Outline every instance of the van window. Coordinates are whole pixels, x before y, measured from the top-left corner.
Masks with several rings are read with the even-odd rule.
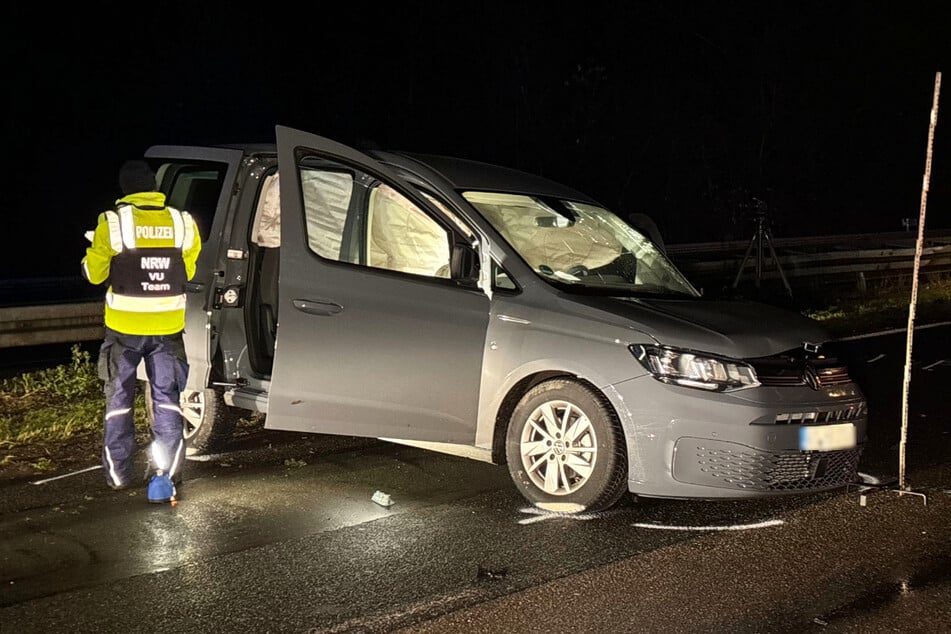
[[[168,205],[182,211],[187,211],[194,217],[202,239],[207,242],[212,221],[215,215],[227,165],[218,163],[169,163],[160,164],[156,170],[156,178],[160,191],[166,194]]]
[[[384,184],[371,188],[369,202],[368,243],[369,266],[408,273],[449,278],[449,238],[446,231],[420,209],[401,194]]]
[[[259,197],[252,226],[251,241],[258,246],[268,248],[276,248],[280,246],[280,210],[279,187],[279,177],[277,171],[266,176]]]
[[[673,295],[695,297],[700,295],[665,256],[656,245],[608,210],[594,205],[550,198],[499,192],[469,191],[462,193],[542,279],[571,291],[619,294]]]
[[[306,220],[306,228],[309,248],[318,255],[327,259],[351,261],[341,257],[341,247],[345,224],[353,193],[353,177],[350,173],[301,169],[301,180]]]
[[[301,174],[308,246],[316,254],[327,259],[422,276],[450,278],[450,238],[448,230],[400,193],[385,184],[375,181],[367,187],[355,187],[355,176],[349,172],[317,169],[301,166]]]
[[[509,273],[496,261],[492,259],[491,268],[492,274],[491,278],[493,291],[517,291],[518,287]]]

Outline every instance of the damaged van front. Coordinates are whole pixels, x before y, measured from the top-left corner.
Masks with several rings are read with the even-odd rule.
[[[611,403],[605,415],[624,431],[621,446],[609,450],[626,454],[626,490],[645,496],[699,498],[749,497],[841,487],[854,481],[865,431],[866,408],[863,396],[829,346],[827,334],[811,319],[761,303],[705,300],[668,260],[659,247],[603,207],[574,200],[519,194],[469,191],[463,193],[518,255],[518,263],[532,272],[517,271],[512,277],[543,282],[541,291],[551,299],[529,313],[522,298],[496,297],[499,313],[508,316],[490,337],[498,348],[516,349],[523,360],[573,368],[571,380],[586,385]],[[598,479],[597,461],[611,457],[559,442],[560,426],[576,437],[578,426],[591,426],[594,437],[610,435],[610,429],[597,430],[591,414],[574,416],[569,400],[554,393],[537,401],[534,413],[519,412],[509,427],[508,461],[524,493],[553,508],[575,508],[561,503],[574,497],[587,475]],[[495,388],[498,393],[508,393],[508,384]],[[539,344],[539,349],[526,349],[527,341]]]

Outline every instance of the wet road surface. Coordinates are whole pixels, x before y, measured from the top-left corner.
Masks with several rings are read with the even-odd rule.
[[[513,489],[505,468],[372,440],[263,431],[233,446],[228,453],[189,463],[177,507],[147,505],[143,491],[111,492],[97,470],[37,485],[19,483],[0,488],[0,628],[4,632],[88,632],[167,631],[172,628],[227,632],[433,632],[457,631],[708,632],[937,632],[951,630],[951,453],[949,331],[938,327],[917,334],[907,455],[907,482],[916,494],[901,495],[888,486],[764,501],[714,502],[627,500],[609,513],[574,517],[535,513]],[[872,442],[863,458],[862,474],[888,483],[897,476],[904,335],[849,342],[850,366],[870,399]],[[369,499],[377,489],[389,493],[396,504],[383,508]]]

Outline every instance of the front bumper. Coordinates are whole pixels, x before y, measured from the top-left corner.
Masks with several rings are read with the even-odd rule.
[[[816,451],[766,451],[735,443],[701,438],[679,438],[674,447],[672,477],[676,482],[748,492],[773,493],[813,491],[842,487],[856,481],[858,465],[862,450],[859,446],[849,449],[822,452]]]
[[[713,499],[763,497],[829,490],[845,486],[857,480],[858,465],[866,439],[867,414],[864,396],[854,383],[815,391],[809,387],[757,388],[730,393],[712,393],[662,383],[650,377],[641,377],[612,386],[607,392],[621,421],[627,443],[630,492],[648,497]],[[829,451],[801,451],[799,440],[802,425],[840,425],[844,423],[855,425],[856,445]]]

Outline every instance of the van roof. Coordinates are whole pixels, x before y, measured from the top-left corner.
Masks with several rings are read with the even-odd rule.
[[[458,191],[490,191],[531,194],[561,198],[601,205],[597,201],[580,191],[536,174],[494,164],[444,155],[410,152],[355,148],[376,159],[412,172],[428,171],[440,176]],[[276,145],[272,143],[220,144],[216,147],[241,150],[245,153],[276,154]]]
[[[414,165],[406,163],[406,159],[423,165],[444,178],[454,189],[464,191],[480,190],[485,191],[529,193],[597,204],[591,197],[579,191],[541,176],[515,169],[478,161],[440,155],[398,152],[394,153],[374,152],[374,156],[385,162],[393,163],[411,171]],[[400,161],[394,157],[402,157]]]

